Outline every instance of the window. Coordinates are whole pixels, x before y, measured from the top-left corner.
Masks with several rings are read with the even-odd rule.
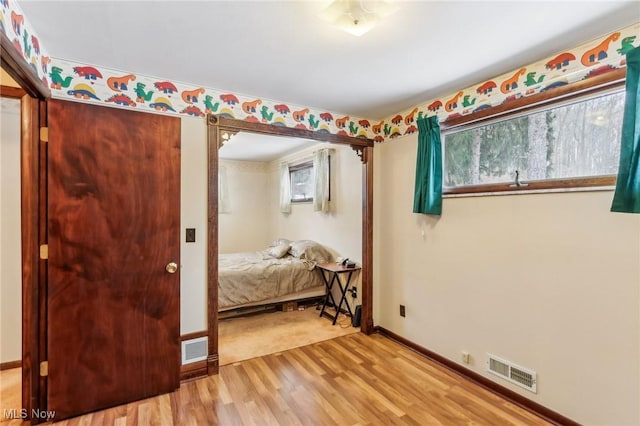
[[[315,172],[313,162],[312,160],[290,166],[289,167],[289,172],[291,187],[291,202],[312,202],[314,198],[315,188]],[[331,200],[331,186],[329,183],[329,190],[328,199]],[[329,176],[331,172],[331,163],[329,160]]]
[[[313,201],[314,187],[313,161],[309,161],[289,167],[291,184],[291,202],[306,202]]]
[[[618,165],[625,94],[623,90],[618,89],[568,101],[558,102],[500,119],[487,120],[468,126],[452,128],[443,134],[444,167],[443,184],[445,194],[568,187],[614,185]]]

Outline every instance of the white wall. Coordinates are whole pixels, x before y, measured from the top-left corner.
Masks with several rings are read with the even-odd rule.
[[[267,162],[261,162],[225,160],[220,159],[220,167],[226,167],[227,182],[230,208],[228,213],[219,213],[219,253],[229,253],[262,250],[268,247],[270,235],[269,225],[270,221],[269,200]],[[222,147],[221,152],[226,148]]]
[[[21,330],[22,318],[21,235],[20,156],[20,100],[3,98],[0,120],[0,174],[2,183],[0,187],[0,337],[0,363],[20,360],[22,356],[21,346],[22,342]]]
[[[183,118],[181,124],[181,267],[181,334],[196,332],[207,329],[206,299],[207,269],[207,171],[208,164],[206,123],[204,119]],[[196,243],[185,243],[186,228],[196,228]]]
[[[417,135],[375,145],[374,243],[374,322],[455,362],[460,362],[462,350],[468,351],[472,357],[471,369],[547,407],[584,424],[640,425],[638,406],[640,399],[640,295],[640,216],[609,213],[612,191],[550,194],[449,198],[444,200],[442,217],[438,219],[412,213]],[[538,372],[538,393],[534,394],[485,373],[485,356],[488,352]],[[398,304],[406,304],[406,319],[398,315]]]
[[[355,151],[349,146],[333,144],[316,144],[297,153],[289,155],[271,163],[269,185],[272,219],[271,240],[282,237],[292,240],[306,239],[315,240],[330,249],[336,256],[347,257],[360,263],[362,259],[362,163]],[[279,163],[284,162],[296,163],[303,159],[310,159],[314,150],[326,147],[336,150],[331,155],[331,209],[329,213],[314,212],[312,203],[293,203],[291,213],[286,215],[279,212]],[[358,287],[358,297],[355,301],[348,295],[348,299],[352,307],[361,303],[360,274],[354,276],[352,283]]]

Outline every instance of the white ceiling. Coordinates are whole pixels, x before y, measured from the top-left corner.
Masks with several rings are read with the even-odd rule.
[[[150,1],[38,1],[20,0],[22,9],[52,55],[60,58],[178,81],[371,119],[382,119],[415,105],[455,91],[579,45],[607,33],[640,21],[640,3],[636,1],[517,1],[399,1],[398,11],[367,34],[358,38],[333,27],[315,15],[327,3],[323,1],[182,1],[178,2]]]
[[[309,147],[319,142],[310,140],[277,136],[260,135],[252,133],[240,132],[232,137],[230,141],[225,143],[219,152],[220,158],[230,160],[268,162]]]

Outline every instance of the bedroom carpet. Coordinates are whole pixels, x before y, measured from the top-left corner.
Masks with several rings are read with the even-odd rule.
[[[219,353],[221,366],[269,354],[275,353],[358,332],[361,328],[355,328],[350,325],[350,318],[341,315],[334,327],[329,319],[319,317],[319,311],[312,307],[301,311],[264,313],[246,317],[226,319],[219,322]],[[345,324],[344,329],[339,323]]]

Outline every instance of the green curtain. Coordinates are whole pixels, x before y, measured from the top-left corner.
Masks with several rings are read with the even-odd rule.
[[[612,212],[640,213],[640,83],[640,47],[637,47],[627,53],[626,96],[622,132],[620,160],[616,188],[611,208]]]
[[[418,128],[418,147],[417,154],[413,212],[434,215],[441,215],[442,205],[442,161],[440,127],[437,116],[420,118],[416,121]]]

